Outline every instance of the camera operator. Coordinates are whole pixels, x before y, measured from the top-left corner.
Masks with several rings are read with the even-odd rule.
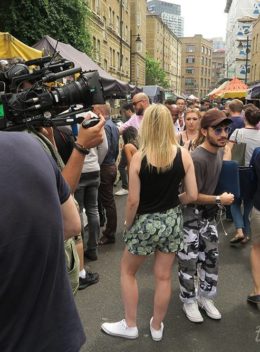
[[[0,216],[0,256],[1,260],[0,273],[1,284],[0,297],[0,352],[49,351],[61,352],[65,351],[78,352],[85,341],[85,336],[76,307],[65,266],[64,245],[64,239],[77,234],[80,230],[80,218],[69,188],[53,159],[46,153],[38,142],[32,136],[19,132],[6,132],[0,131],[0,161],[1,165],[0,180],[2,186],[0,190],[1,207]],[[102,128],[103,120],[99,126],[81,134],[81,142],[86,146],[92,146],[100,141],[99,132]],[[75,150],[72,162],[77,162],[77,169],[84,157]],[[67,166],[66,172],[72,175]]]
[[[77,141],[74,145],[78,149],[74,148],[68,161],[65,166],[56,148],[53,131],[53,128],[41,128],[40,132],[36,133],[32,133],[32,136],[38,139],[46,150],[53,155],[61,171],[63,176],[69,185],[73,194],[77,187],[80,177],[86,154],[87,154],[88,149],[98,145],[103,141],[104,131],[103,127],[105,123],[104,118],[100,115],[100,121],[96,126],[86,129],[82,127],[79,130]],[[98,274],[87,271],[83,268],[80,268],[80,264],[79,257],[83,263],[83,243],[80,235],[75,238],[64,241],[67,268],[74,295],[77,291],[79,286],[79,275],[81,278],[81,289],[85,288],[90,285],[96,283],[98,280]]]

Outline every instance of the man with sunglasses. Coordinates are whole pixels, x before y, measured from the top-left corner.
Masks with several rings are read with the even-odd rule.
[[[189,204],[184,210],[184,249],[178,253],[179,265],[180,298],[183,303],[183,310],[189,320],[196,323],[203,322],[203,318],[199,310],[199,307],[203,309],[210,318],[218,320],[221,319],[221,315],[211,298],[216,297],[218,276],[218,235],[215,217],[218,209],[225,205],[230,205],[234,200],[234,195],[226,192],[220,195],[214,195],[221,169],[224,151],[228,138],[230,120],[223,112],[216,109],[210,109],[204,115],[201,122],[201,133],[205,138],[204,142],[191,153],[194,164],[199,195],[196,204]],[[198,278],[198,289],[195,288],[195,279]]]
[[[119,133],[122,134],[123,131],[127,128],[131,126],[136,128],[138,131],[143,117],[143,115],[146,108],[150,105],[149,101],[149,97],[144,93],[141,92],[134,95],[132,99],[132,103],[134,107],[135,111],[135,114],[131,116],[131,118],[122,125],[119,129]]]

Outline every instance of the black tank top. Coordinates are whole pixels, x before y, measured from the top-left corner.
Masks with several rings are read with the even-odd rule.
[[[156,167],[152,166],[149,168],[147,164],[147,160],[145,156],[141,162],[141,166],[139,174],[141,185],[139,206],[136,214],[145,214],[149,213],[162,212],[175,207],[180,203],[178,196],[180,183],[185,175],[185,172],[182,160],[181,149],[177,147],[177,152],[173,164],[171,168],[163,172],[158,173]]]

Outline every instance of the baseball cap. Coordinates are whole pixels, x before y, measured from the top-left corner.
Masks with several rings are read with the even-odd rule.
[[[232,120],[226,116],[226,115],[224,112],[217,109],[209,109],[204,115],[201,121],[201,128],[215,127],[216,126],[223,122],[225,122],[228,124],[232,123]]]

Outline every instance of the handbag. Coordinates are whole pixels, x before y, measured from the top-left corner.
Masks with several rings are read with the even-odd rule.
[[[235,197],[238,198],[240,197],[240,193],[239,174],[239,167],[237,162],[235,161],[229,160],[231,161],[223,161],[221,170],[217,186],[214,194],[218,195],[223,193],[226,192],[234,194]]]
[[[240,198],[245,200],[252,199],[256,191],[257,185],[256,174],[253,166],[244,167],[246,166],[242,167],[239,167],[239,172],[240,192]]]
[[[242,143],[237,143],[237,135],[239,130],[237,128],[235,143],[231,151],[231,160],[236,161],[237,161],[239,166],[244,166],[245,164],[245,157],[246,147],[246,143],[240,142]],[[242,137],[241,135],[241,139],[242,141]]]

